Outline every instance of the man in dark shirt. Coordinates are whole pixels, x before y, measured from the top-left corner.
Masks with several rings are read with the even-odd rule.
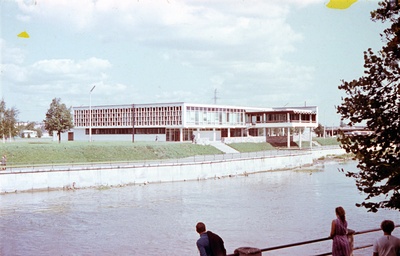
[[[206,227],[204,223],[200,222],[198,224],[197,222],[196,229],[197,233],[199,233],[200,237],[197,241],[197,247],[200,253],[200,256],[210,256],[211,254],[210,249],[208,236],[206,231]]]
[[[210,231],[206,231],[206,227],[204,223],[200,222],[196,224],[196,230],[200,235],[200,237],[197,241],[197,246],[200,253],[200,256],[224,256],[226,255],[226,251],[225,249],[223,240],[216,234],[215,234]]]

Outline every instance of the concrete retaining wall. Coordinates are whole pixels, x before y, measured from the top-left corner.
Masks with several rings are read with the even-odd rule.
[[[196,180],[235,175],[280,169],[288,169],[312,164],[314,159],[331,154],[344,154],[343,149],[339,152],[336,150],[324,150],[316,154],[310,151],[288,156],[274,156],[232,160],[210,161],[199,163],[161,164],[133,167],[118,168],[94,167],[88,169],[76,170],[52,171],[7,173],[0,173],[0,193],[23,191],[75,188],[84,188],[98,186],[113,186],[133,184],[145,184],[153,182],[168,182],[175,181]]]

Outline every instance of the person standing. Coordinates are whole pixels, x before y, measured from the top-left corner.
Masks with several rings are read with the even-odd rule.
[[[347,223],[345,215],[345,210],[340,206],[335,209],[335,211],[337,218],[332,221],[331,225],[331,229],[330,236],[333,240],[332,247],[332,256],[350,256],[351,252],[351,250],[349,242],[347,236],[348,231],[347,230]]]
[[[395,227],[394,222],[390,220],[384,220],[381,224],[381,228],[383,232],[383,236],[382,236],[375,241],[373,245],[373,256],[397,256],[400,251],[400,239],[396,237],[391,235],[391,234]]]
[[[7,160],[6,155],[3,155],[2,158],[1,162],[2,170],[6,170],[6,164]]]
[[[200,256],[226,256],[226,250],[224,246],[224,243],[221,237],[214,233],[210,231],[206,231],[206,227],[204,223],[200,222],[199,221],[196,225],[196,230],[200,237],[197,241],[196,244],[200,254]]]

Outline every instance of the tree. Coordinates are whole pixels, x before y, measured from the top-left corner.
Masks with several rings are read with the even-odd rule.
[[[325,130],[323,126],[320,124],[317,125],[319,126],[315,128],[314,131],[317,135],[319,137],[323,137],[324,135]]]
[[[293,134],[301,134],[299,135],[303,134],[303,133],[305,129],[304,127],[293,127],[295,128],[290,128],[290,133]]]
[[[371,132],[366,135],[349,135],[341,134],[340,140],[344,149],[349,153],[353,153],[358,163],[358,172],[346,172],[346,176],[355,178],[357,188],[366,194],[365,201],[356,205],[363,207],[375,213],[380,208],[386,208],[400,210],[400,90],[400,18],[398,5],[392,5],[393,1],[386,0],[379,3],[379,8],[371,13],[372,21],[390,22],[391,26],[385,29],[381,37],[386,44],[376,54],[370,49],[364,52],[364,76],[349,82],[343,81],[338,88],[346,92],[346,97],[342,101],[341,105],[337,107],[337,111],[341,116],[342,121],[346,121],[349,126],[360,124],[366,125],[366,129]]]
[[[15,108],[13,107],[9,109],[6,108],[6,104],[3,98],[0,102],[0,136],[3,140],[7,137],[13,137],[17,135],[18,131],[16,127],[16,122],[19,111]]]
[[[71,108],[68,109],[65,104],[61,103],[60,98],[54,98],[46,114],[46,119],[44,120],[45,128],[51,135],[53,132],[57,132],[58,140],[60,144],[61,141],[61,133],[68,131],[73,127],[73,123],[72,119]]]
[[[41,128],[35,128],[35,130],[37,133],[37,137],[40,138],[43,136],[43,132],[42,132]]]
[[[41,125],[39,128],[38,125],[34,122],[29,122],[25,124],[21,124],[16,127],[17,133],[20,134],[21,138],[25,138],[25,136],[23,132],[25,130],[29,130],[36,131],[36,135],[39,139],[40,138],[44,135],[43,134]]]

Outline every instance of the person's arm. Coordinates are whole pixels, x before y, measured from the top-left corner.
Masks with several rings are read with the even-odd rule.
[[[373,252],[373,256],[379,256],[378,245],[378,240],[375,240],[373,244],[372,250]]]
[[[335,227],[336,229],[335,224],[335,220],[333,220],[331,225],[331,229],[330,236],[332,239],[335,235]]]
[[[196,243],[200,254],[200,256],[207,256],[207,254],[204,246],[199,242]]]

